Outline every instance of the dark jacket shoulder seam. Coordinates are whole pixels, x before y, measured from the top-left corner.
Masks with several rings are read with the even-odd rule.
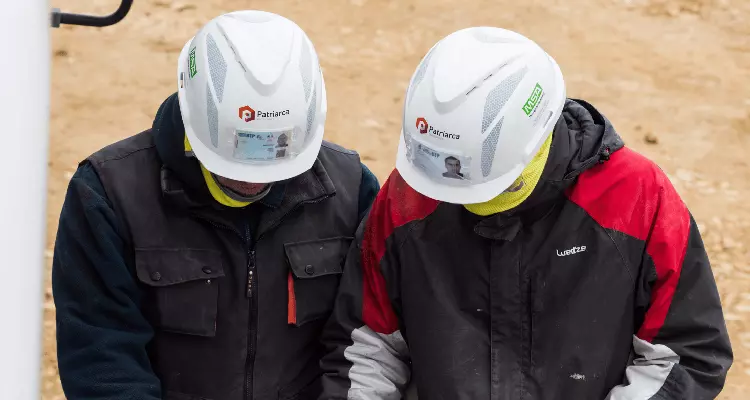
[[[438,206],[429,214],[422,218],[416,218],[407,222],[399,227],[394,229],[391,235],[395,233],[396,229],[401,228],[408,225],[406,228],[406,232],[402,240],[397,244],[397,248],[399,251],[402,249],[411,233],[418,225],[420,223],[426,221],[434,215],[440,205],[439,203]],[[387,237],[383,239],[387,241]]]
[[[117,161],[128,157],[134,154],[142,151],[151,149],[157,147],[153,144],[148,146],[132,150],[123,155],[113,156],[113,157],[97,161],[94,163],[99,166],[103,165],[105,163],[112,161]]]
[[[622,232],[617,231],[602,227],[602,226],[598,224],[596,225],[604,230],[608,237],[616,248],[620,257],[624,264],[627,270],[628,274],[631,279],[631,283],[635,284],[636,278],[634,275],[633,267],[631,265],[628,261],[619,245],[610,232],[617,232],[626,236],[633,238],[632,237]]]
[[[96,168],[92,167],[92,171],[99,182],[103,191],[101,195],[105,201],[107,207],[111,209],[114,214],[115,219],[117,223],[114,227],[115,231],[119,234],[125,245],[128,246],[132,244],[131,233],[121,213],[116,208],[114,203],[110,199],[110,194],[108,189]]]
[[[338,153],[350,156],[354,156],[355,157],[359,155],[356,151],[345,149],[346,150],[341,150],[334,147],[329,144],[329,143],[324,142],[323,141],[322,146],[329,150],[334,151]]]
[[[640,240],[636,238],[618,230],[614,229],[607,228],[603,226],[592,217],[587,210],[569,199],[566,199],[580,209],[584,211],[590,220],[594,222],[607,236],[616,248],[619,255],[626,268],[628,274],[631,280],[631,284],[636,282],[636,278],[634,275],[633,267],[627,259],[624,254],[621,248],[618,244],[614,237],[612,236],[612,232],[616,232],[627,237],[636,240]]]

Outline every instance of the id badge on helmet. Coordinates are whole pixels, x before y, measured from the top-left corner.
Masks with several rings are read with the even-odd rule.
[[[276,131],[248,131],[236,130],[233,156],[234,158],[243,161],[271,161],[285,159],[292,157],[291,145],[294,139],[294,134],[293,129]]]
[[[471,180],[471,157],[467,157],[460,154],[448,152],[425,144],[417,140],[412,139],[409,145],[410,158],[413,165],[421,170],[431,178],[445,183],[458,185],[463,184],[468,184]]]

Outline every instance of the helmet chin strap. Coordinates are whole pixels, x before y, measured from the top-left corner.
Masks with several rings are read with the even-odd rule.
[[[265,197],[270,191],[274,184],[272,183],[267,184],[264,189],[260,192],[254,195],[248,196],[237,192],[231,189],[220,183],[215,174],[212,174],[215,182],[222,192],[232,199],[240,202],[251,203],[258,201]]]

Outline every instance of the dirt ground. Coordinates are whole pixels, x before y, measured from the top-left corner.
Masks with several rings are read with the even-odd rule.
[[[494,25],[518,31],[538,41],[559,62],[567,81],[569,97],[587,99],[609,117],[628,145],[654,159],[667,172],[700,224],[719,286],[736,358],[721,399],[747,399],[750,382],[750,242],[746,239],[750,233],[750,168],[747,154],[750,146],[750,4],[747,0],[529,0],[516,2],[491,0],[313,0],[206,0],[196,1],[136,0],[130,15],[119,25],[103,29],[67,27],[52,31],[54,64],[52,84],[51,137],[49,172],[48,241],[47,261],[51,260],[57,221],[68,182],[79,160],[103,146],[149,127],[159,103],[176,90],[175,73],[176,59],[183,44],[209,19],[224,12],[251,7],[276,12],[295,20],[309,34],[320,55],[328,89],[329,107],[326,138],[357,150],[382,181],[394,166],[404,90],[419,60],[436,41],[454,30],[475,25]],[[43,400],[64,399],[57,374],[54,334],[54,308],[48,288],[45,320]],[[72,12],[111,12],[120,0],[52,0],[52,5]]]

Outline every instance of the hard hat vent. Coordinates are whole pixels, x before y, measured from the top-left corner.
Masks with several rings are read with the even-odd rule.
[[[312,84],[311,67],[311,59],[309,46],[306,40],[303,40],[303,46],[300,63],[299,65],[304,87],[305,95],[305,100],[309,100],[311,89]]]
[[[504,117],[498,121],[498,122],[483,142],[481,158],[481,166],[483,177],[486,177],[490,174],[499,138],[503,123]]]
[[[207,45],[207,50],[210,74],[219,103],[223,102],[223,94],[227,70],[227,64],[218,47],[212,35],[208,34],[206,39]]]
[[[482,132],[484,133],[505,105],[527,72],[529,70],[525,67],[506,78],[488,94],[484,110],[482,126]]]
[[[206,86],[207,112],[208,124],[211,142],[214,147],[218,147],[218,111],[212,96],[211,90],[208,84]]]
[[[316,106],[317,100],[317,93],[314,87],[312,90],[312,97],[310,103],[307,114],[307,127],[305,139],[311,134],[311,131],[315,117]]]
[[[426,73],[427,68],[431,58],[433,51],[430,51],[423,60],[414,76],[414,78],[409,91],[408,97],[407,104],[410,102],[416,88],[423,79]]]

